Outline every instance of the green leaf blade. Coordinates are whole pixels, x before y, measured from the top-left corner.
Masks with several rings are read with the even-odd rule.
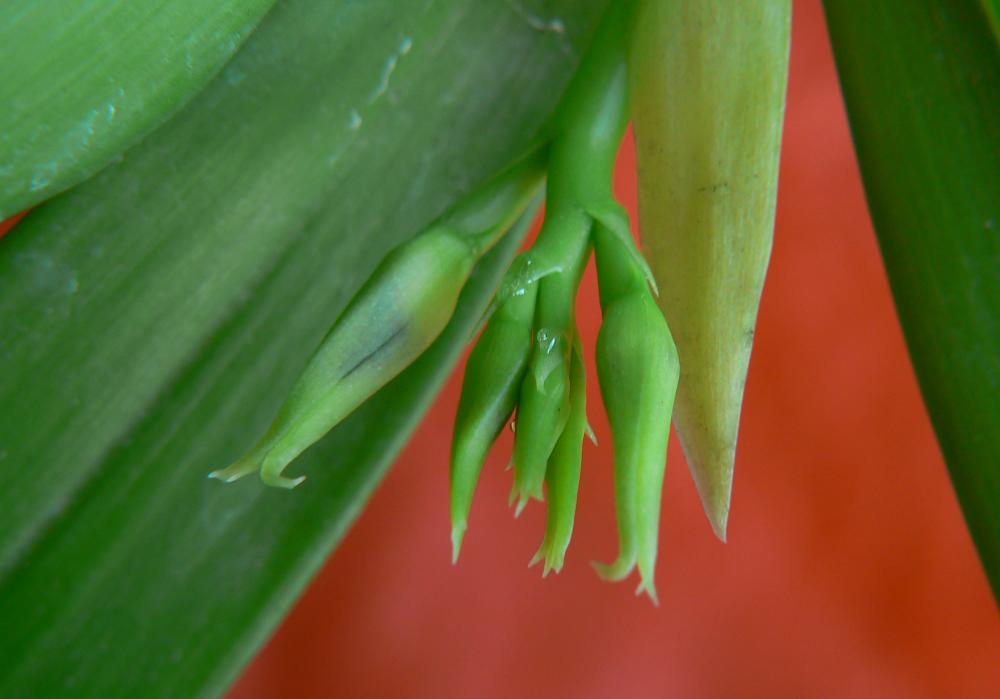
[[[995,594],[1000,593],[1000,297],[1000,48],[981,4],[972,0],[945,3],[898,1],[865,4],[827,0],[825,7],[869,204],[898,311],[920,385],[960,501]],[[899,469],[905,480],[905,464],[888,464]]]
[[[0,104],[5,105],[0,117],[0,220],[60,192],[93,175],[167,119],[209,82],[235,53],[273,4],[274,0],[133,0],[113,2],[68,2],[64,0],[39,0],[23,3],[9,3],[0,12]],[[242,73],[230,72],[229,80],[240,81]]]
[[[278,621],[362,507],[449,373],[526,231],[529,217],[482,264],[466,291],[455,319],[436,344],[416,363],[302,458],[311,480],[294,494],[264,488],[254,479],[228,486],[209,480],[200,468],[169,468],[174,464],[208,464],[224,450],[204,439],[183,439],[183,435],[230,430],[232,393],[225,389],[255,373],[247,364],[261,364],[262,358],[241,359],[235,355],[255,329],[237,315],[205,349],[205,361],[180,377],[154,419],[145,422],[105,459],[102,470],[58,521],[46,531],[44,545],[36,547],[4,583],[0,609],[5,619],[16,619],[27,603],[45,601],[30,610],[31,622],[9,625],[2,643],[6,665],[0,686],[14,694],[29,688],[37,696],[54,696],[65,688],[96,696],[121,695],[123,687],[147,695],[182,696],[222,690]],[[255,381],[258,396],[266,394],[266,376]],[[277,276],[260,291],[266,294],[283,281]],[[55,657],[70,676],[51,672]],[[130,655],[128,664],[107,662],[123,653]],[[206,396],[203,389],[208,376],[216,387]],[[281,304],[273,304],[270,312],[282,314]],[[184,671],[173,672],[171,666],[181,663]],[[281,358],[266,355],[264,364]]]

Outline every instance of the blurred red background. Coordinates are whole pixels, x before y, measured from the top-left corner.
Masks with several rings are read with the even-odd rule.
[[[526,568],[543,535],[544,508],[534,503],[518,521],[508,508],[510,435],[504,435],[482,477],[460,563],[449,564],[448,449],[462,371],[456,372],[414,438],[351,532],[280,629],[230,693],[230,699],[269,697],[801,697],[1000,697],[1000,627],[997,610],[964,524],[909,363],[868,215],[819,1],[795,2],[792,61],[775,248],[764,296],[746,396],[728,545],[711,534],[676,439],[671,443],[664,498],[658,583],[661,607],[632,595],[635,581],[615,585],[598,581],[588,561],[612,559],[617,550],[613,505],[611,438],[593,373],[593,347],[600,321],[594,273],[590,268],[580,295],[580,324],[590,359],[590,416],[601,446],[586,445],[575,538],[562,573],[543,580],[538,568]],[[634,154],[628,141],[620,158],[617,191],[635,216]]]

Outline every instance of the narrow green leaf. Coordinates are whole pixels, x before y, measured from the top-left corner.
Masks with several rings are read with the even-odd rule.
[[[891,0],[869,3],[826,0],[826,11],[869,205],[913,363],[963,510],[996,595],[1000,596],[1000,51],[981,4],[975,0]],[[906,463],[884,465],[899,472],[900,487],[906,488]]]
[[[6,406],[0,431],[0,619],[0,695],[191,696],[221,692],[281,617],[361,508],[481,315],[517,240],[503,244],[472,285],[453,328],[439,347],[302,458],[309,481],[293,493],[262,488],[255,479],[229,487],[206,478],[207,471],[234,459],[259,435],[328,328],[386,251],[417,234],[461,196],[522,154],[552,112],[602,9],[564,1],[550,5],[561,32],[542,31],[505,3],[438,2],[419,7],[393,2],[319,3],[300,0],[277,5],[229,67],[245,77],[237,83],[222,75],[178,115],[96,178],[32,211],[0,244],[0,405]]]
[[[240,414],[236,402],[267,396],[267,371],[284,352],[269,347],[264,362],[240,352],[262,330],[256,309],[243,310],[203,348],[199,364],[179,376],[151,415],[103,460],[101,470],[0,588],[0,614],[5,621],[1,642],[0,693],[4,696],[192,696],[224,690],[282,616],[360,511],[448,375],[529,226],[530,214],[477,268],[450,325],[429,351],[299,461],[311,479],[293,494],[262,486],[255,478],[229,486],[206,478],[203,467],[223,450],[214,435],[234,431],[230,422]],[[257,291],[269,296],[271,323],[290,294],[278,276]]]
[[[1000,0],[979,0],[982,6],[996,38],[1000,40]]]
[[[0,176],[0,219],[33,205],[93,175],[172,114],[208,83],[244,42],[275,0],[33,0],[4,3],[0,9]],[[240,81],[241,72],[226,73],[231,80]]]

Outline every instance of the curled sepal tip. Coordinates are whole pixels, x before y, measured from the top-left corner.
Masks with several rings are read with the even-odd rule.
[[[287,462],[282,462],[281,458],[275,458],[271,456],[263,456],[256,450],[254,450],[229,467],[209,473],[209,477],[229,483],[259,470],[262,482],[269,486],[287,489],[292,489],[307,479],[304,475],[292,478],[282,475],[282,471]]]
[[[623,532],[623,524],[622,519],[619,515],[618,519],[620,550],[618,557],[611,563],[592,562],[593,567],[600,578],[607,581],[616,582],[623,580],[629,576],[635,567],[636,560],[634,538],[634,532],[627,535]],[[621,490],[617,479],[616,479],[616,494]]]

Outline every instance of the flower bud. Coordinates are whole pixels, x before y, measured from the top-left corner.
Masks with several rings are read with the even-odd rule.
[[[428,231],[390,253],[334,325],[292,389],[264,437],[248,454],[227,469],[209,475],[229,482],[260,468],[262,480],[269,485],[292,488],[303,479],[282,477],[283,468],[407,366],[433,342],[450,319],[465,282],[477,258],[464,239],[447,228],[441,227]]]
[[[553,200],[533,253],[546,262],[539,266],[556,269],[540,280],[535,315],[535,341],[528,372],[521,386],[514,451],[515,482],[510,502],[517,501],[516,514],[520,514],[530,497],[542,501],[546,467],[568,417],[570,400],[570,358],[575,325],[574,315],[576,295],[590,249],[590,227],[588,217],[576,208],[558,200]]]
[[[545,477],[548,499],[547,527],[542,545],[531,561],[531,566],[544,559],[543,577],[553,570],[558,573],[561,569],[573,532],[582,461],[582,443],[589,430],[586,412],[586,373],[579,334],[575,333],[570,370],[570,394],[569,417],[549,459]]]
[[[613,564],[596,566],[602,577],[619,581],[627,576],[638,561],[641,580],[638,592],[645,592],[656,602],[654,578],[662,491],[671,416],[679,373],[677,353],[665,320],[639,270],[634,266],[618,240],[606,230],[598,230],[595,239],[604,320],[597,342],[597,365],[600,385],[614,441],[616,506],[620,540],[620,554]]]
[[[570,340],[568,334],[541,327],[537,332],[528,371],[522,382],[517,417],[514,452],[515,482],[510,501],[517,501],[516,514],[520,514],[529,498],[543,500],[543,487],[548,460],[565,425],[569,412],[569,392]]]
[[[532,327],[538,284],[531,284],[514,292],[499,306],[487,325],[468,360],[454,430],[451,469],[451,510],[453,562],[457,560],[466,528],[475,489],[489,450],[516,407],[522,381],[525,375],[532,344]]]

